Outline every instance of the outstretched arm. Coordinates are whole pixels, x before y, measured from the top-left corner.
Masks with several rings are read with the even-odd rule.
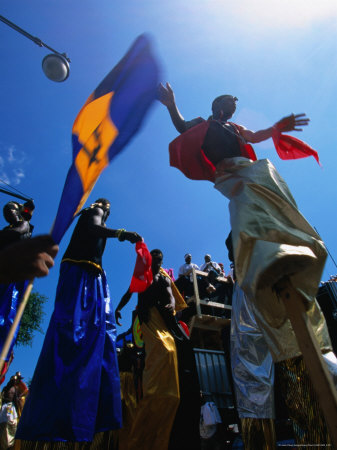
[[[176,104],[175,99],[174,93],[169,83],[166,83],[165,87],[161,82],[158,87],[158,99],[162,104],[166,106],[169,112],[172,121],[175,127],[179,133],[183,133],[187,130],[186,123],[183,117],[179,111]]]
[[[121,299],[115,311],[115,315],[116,323],[120,326],[122,325],[119,321],[122,317],[120,312],[123,308],[129,301],[131,298],[132,294],[128,287],[128,289]]]
[[[277,122],[274,126],[267,129],[256,131],[256,132],[242,128],[240,128],[240,134],[247,142],[256,143],[266,140],[272,136],[273,128],[277,128],[281,133],[285,132],[296,131],[302,131],[302,127],[308,125],[310,119],[306,117],[304,113],[300,114],[292,114],[284,118]]]
[[[119,230],[109,228],[103,225],[102,224],[102,217],[104,213],[102,209],[97,207],[98,208],[94,208],[89,222],[89,231],[97,236],[102,237],[111,238],[117,238],[121,241],[127,240],[132,243],[135,243],[143,239],[138,233],[134,232],[127,232],[129,231],[119,229]]]

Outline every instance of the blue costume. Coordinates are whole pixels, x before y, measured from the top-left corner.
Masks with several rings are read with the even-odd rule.
[[[16,438],[32,441],[92,441],[95,433],[108,430],[121,428],[121,407],[119,374],[115,347],[116,331],[114,315],[110,307],[109,291],[104,272],[100,274],[77,263],[62,262],[54,309],[39,360],[33,378],[29,395],[20,422]]]
[[[34,207],[33,201],[29,200],[23,206],[14,201],[8,202],[3,209],[4,218],[10,224],[0,231],[0,250],[1,250],[21,240],[30,239],[34,228],[29,222],[31,218]],[[15,318],[18,307],[29,281],[17,281],[7,284],[0,284],[0,351],[4,346],[7,336]],[[15,344],[19,328],[18,326],[7,355],[4,361],[9,361],[11,353]]]
[[[120,384],[116,350],[116,328],[114,315],[110,303],[110,296],[105,274],[101,267],[101,258],[105,248],[106,238],[115,236],[115,230],[104,227],[103,207],[100,203],[99,209],[95,207],[85,210],[80,217],[61,265],[54,309],[33,378],[29,395],[20,420],[16,438],[24,441],[65,442],[92,442],[96,433],[122,428],[121,409]]]
[[[12,324],[16,315],[17,310],[19,303],[22,298],[26,288],[28,284],[28,281],[23,281],[7,284],[0,284],[0,349],[2,349]],[[17,335],[19,330],[19,326],[15,333],[11,346],[5,359],[5,361],[9,361],[10,356],[16,341]]]

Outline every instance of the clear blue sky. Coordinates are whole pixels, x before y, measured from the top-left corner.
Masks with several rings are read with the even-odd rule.
[[[273,0],[226,2],[222,0],[195,0],[160,2],[153,0],[115,2],[110,0],[31,0],[14,0],[2,3],[0,13],[60,52],[67,52],[72,61],[70,78],[59,85],[45,78],[41,69],[42,58],[49,53],[0,22],[1,92],[0,177],[34,198],[37,207],[33,219],[36,234],[48,232],[54,219],[64,182],[71,160],[71,130],[74,119],[88,96],[129,47],[135,38],[144,31],[150,33],[163,68],[163,80],[172,83],[180,109],[186,120],[198,116],[209,117],[211,100],[218,95],[228,92],[240,98],[234,121],[254,130],[268,127],[286,114],[304,112],[312,119],[309,127],[297,135],[319,152],[323,168],[319,167],[313,158],[284,162],[278,159],[271,140],[254,147],[260,158],[270,158],[287,182],[303,214],[318,231],[337,260],[336,225],[336,195],[337,139],[336,135],[337,7],[336,0]],[[168,144],[177,134],[164,107],[157,102],[152,109],[141,132],[102,175],[87,203],[99,197],[108,197],[113,205],[107,225],[113,228],[124,228],[141,233],[150,248],[161,248],[164,254],[164,266],[174,268],[176,274],[186,252],[191,252],[195,263],[201,264],[206,253],[229,268],[224,242],[229,230],[228,202],[207,182],[190,181],[168,164]],[[135,261],[134,246],[111,239],[107,246],[103,262],[108,278],[113,304],[117,304],[129,284]],[[44,337],[37,333],[32,348],[17,348],[9,375],[20,369],[26,380],[32,376]],[[47,328],[53,305],[60,261],[71,235],[70,229],[63,239],[55,267],[48,278],[36,280],[35,289],[49,297],[43,328]],[[124,309],[121,332],[130,327],[131,307]],[[332,260],[328,258],[323,279],[337,272]],[[1,206],[10,198],[1,194]],[[1,217],[0,226],[6,225]]]

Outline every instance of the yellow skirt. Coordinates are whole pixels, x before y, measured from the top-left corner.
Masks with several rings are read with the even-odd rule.
[[[130,433],[132,425],[133,424],[137,407],[136,392],[134,382],[134,378],[133,373],[129,372],[120,372],[121,393],[123,426],[120,430],[113,430],[113,436],[116,443],[118,443],[118,450],[127,450]]]
[[[132,427],[129,442],[128,450],[165,450],[168,448],[171,430],[179,403],[180,396],[179,389],[178,367],[176,346],[174,340],[157,309],[154,307],[149,310],[149,321],[141,325],[145,347],[146,355],[145,366],[143,374],[143,397],[138,406],[135,419]]]

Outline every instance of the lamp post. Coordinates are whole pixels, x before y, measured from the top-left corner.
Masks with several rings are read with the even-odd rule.
[[[65,53],[61,54],[43,42],[37,37],[33,36],[10,21],[4,17],[0,15],[0,21],[1,21],[12,28],[31,40],[40,47],[44,47],[48,49],[54,53],[46,55],[42,62],[42,67],[43,71],[47,77],[51,80],[56,82],[60,82],[64,81],[68,78],[70,70],[70,65],[69,67],[70,60]]]

